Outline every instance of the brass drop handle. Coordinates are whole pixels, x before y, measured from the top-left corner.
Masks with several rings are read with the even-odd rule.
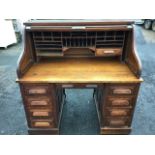
[[[125,110],[111,110],[110,112],[111,116],[126,116],[127,115],[127,111]]]
[[[49,127],[50,125],[50,123],[48,122],[35,122],[34,125],[36,127]]]
[[[31,114],[35,117],[39,116],[37,117],[41,116],[39,117],[43,116],[41,117],[45,117],[49,116],[49,112],[43,111],[36,111]]]
[[[45,106],[49,104],[44,100],[40,101],[35,100],[37,101],[31,101],[30,104],[32,106]]]

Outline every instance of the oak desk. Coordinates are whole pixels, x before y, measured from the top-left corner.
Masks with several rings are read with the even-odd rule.
[[[19,60],[19,64],[17,70],[18,77],[17,82],[19,83],[20,87],[29,128],[29,134],[58,134],[61,121],[61,115],[63,111],[63,105],[65,101],[65,88],[69,88],[94,89],[94,101],[97,111],[100,124],[100,134],[128,134],[131,130],[131,124],[139,88],[141,82],[143,81],[141,77],[141,66],[140,61],[134,47],[134,31],[133,22],[129,21],[83,21],[77,20],[70,22],[69,21],[63,22],[59,21],[45,21],[43,22],[37,21],[25,23],[25,48]]]

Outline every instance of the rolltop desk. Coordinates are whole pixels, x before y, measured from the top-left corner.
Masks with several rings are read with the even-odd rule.
[[[28,22],[24,23],[25,27],[24,32],[24,49],[19,59],[17,70],[17,81],[20,87],[22,97],[27,120],[29,134],[59,134],[59,128],[61,121],[61,115],[63,111],[63,107],[65,100],[65,89],[70,88],[93,89],[94,91],[93,95],[96,106],[100,128],[100,134],[129,134],[131,130],[131,125],[137,98],[140,84],[143,81],[141,77],[141,64],[135,48],[134,27],[134,22],[125,20],[120,21],[118,20],[33,20]]]

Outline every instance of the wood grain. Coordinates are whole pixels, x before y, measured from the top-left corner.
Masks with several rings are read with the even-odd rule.
[[[109,83],[109,82],[113,83],[117,82],[122,83],[138,83],[142,81],[142,79],[141,78],[137,78],[130,70],[126,64],[118,62],[120,61],[115,59],[114,60],[101,58],[56,58],[52,59],[52,57],[49,62],[45,61],[46,62],[41,62],[33,65],[25,75],[21,78],[17,80],[17,82],[30,83],[30,82],[35,83],[41,82],[44,83]]]

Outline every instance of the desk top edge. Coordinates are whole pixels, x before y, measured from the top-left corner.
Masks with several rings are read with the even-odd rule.
[[[45,62],[34,64],[25,75],[21,78],[17,79],[17,82],[22,83],[40,83],[38,82],[45,83],[139,83],[143,81],[142,78],[136,78],[132,72],[130,70],[127,65],[123,63],[119,63],[117,60],[113,61],[110,60],[102,61],[102,59],[93,59],[87,58],[79,60],[75,58],[76,59],[71,58],[73,59],[57,59],[59,60],[53,59],[53,61],[51,62]],[[79,74],[79,67],[80,69],[81,74]],[[115,77],[113,73],[114,71],[116,76]],[[125,75],[122,78],[121,75]]]
[[[78,19],[74,20],[72,19],[64,20],[60,19],[62,20],[31,20],[29,21],[24,23],[25,26],[76,26],[74,25],[78,26],[87,25],[87,26],[92,25],[127,25],[134,24],[134,20],[123,20],[113,19],[113,20],[111,19],[107,20],[109,19],[104,20],[106,19],[96,19],[98,20],[92,19]]]

